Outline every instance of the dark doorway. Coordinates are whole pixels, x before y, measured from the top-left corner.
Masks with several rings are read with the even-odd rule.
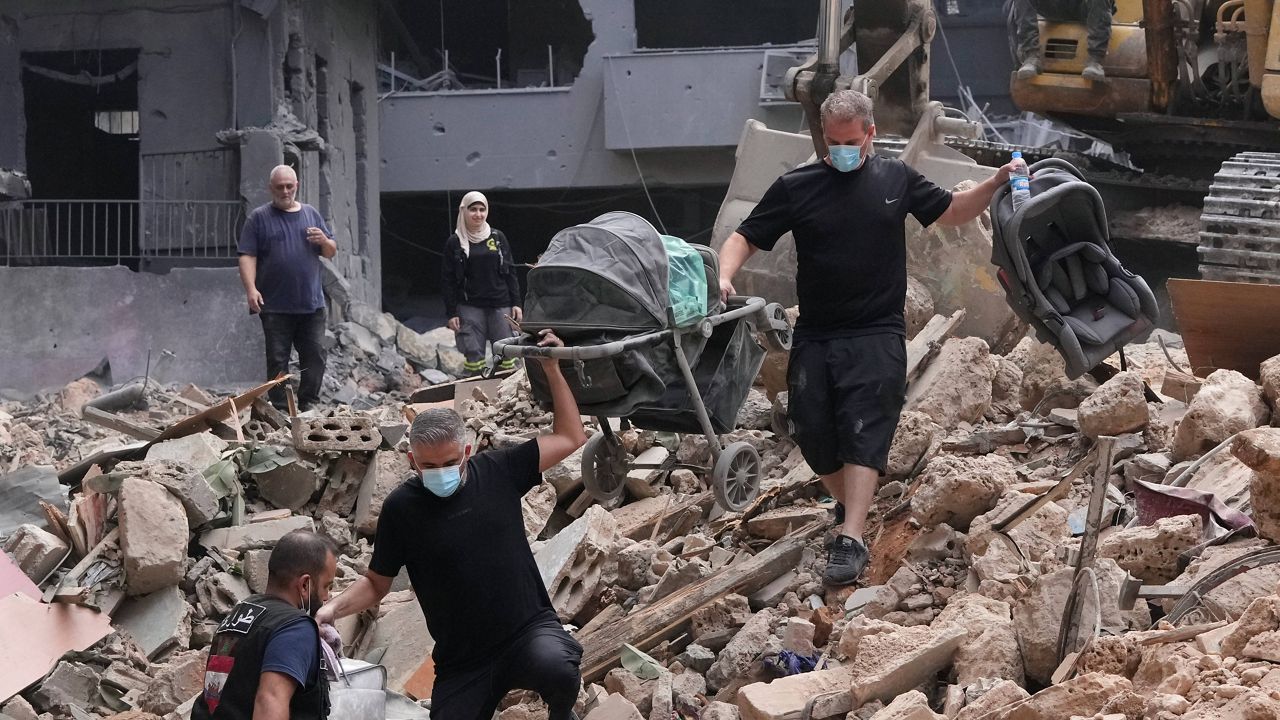
[[[138,49],[22,53],[22,76],[26,121],[26,163],[34,200],[81,201],[38,204],[46,230],[35,250],[46,262],[73,261],[117,261],[137,255],[139,179]]]
[[[26,159],[34,197],[45,199],[137,199],[139,170],[137,49],[90,51],[36,52],[22,54],[24,98],[27,122]]]

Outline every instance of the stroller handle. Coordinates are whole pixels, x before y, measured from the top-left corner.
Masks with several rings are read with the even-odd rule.
[[[493,345],[493,352],[496,357],[511,358],[546,357],[561,360],[590,360],[613,356],[629,350],[658,344],[671,336],[672,330],[662,330],[611,342],[595,345],[552,347],[544,347],[536,345],[536,337],[528,334],[495,341]]]
[[[590,360],[614,356],[626,351],[658,344],[670,339],[674,332],[699,332],[698,327],[707,337],[715,325],[753,315],[762,328],[771,327],[770,319],[766,314],[766,301],[761,298],[752,296],[731,296],[728,300],[728,309],[718,314],[704,318],[699,325],[680,330],[667,329],[646,333],[616,341],[595,345],[555,347],[541,347],[536,344],[536,336],[525,334],[493,342],[493,355],[503,358],[547,357],[562,360]]]

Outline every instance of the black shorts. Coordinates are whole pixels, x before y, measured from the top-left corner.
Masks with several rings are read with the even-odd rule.
[[[820,475],[832,474],[848,463],[873,468],[883,474],[905,398],[906,351],[904,338],[897,334],[883,333],[842,339],[797,341],[792,347],[788,373],[789,396],[788,413],[793,436],[811,470]]]

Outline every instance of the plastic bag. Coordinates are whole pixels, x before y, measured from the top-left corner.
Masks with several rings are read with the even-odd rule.
[[[682,327],[692,324],[706,315],[708,291],[705,268],[701,254],[682,239],[667,235],[662,235],[667,255],[669,268],[668,283],[669,299],[676,325]]]

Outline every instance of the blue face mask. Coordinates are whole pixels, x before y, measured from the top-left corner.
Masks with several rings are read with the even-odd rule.
[[[442,498],[448,497],[455,493],[461,484],[461,465],[454,465],[440,468],[428,468],[420,470],[420,476],[423,487],[435,495]]]
[[[840,172],[849,172],[858,168],[862,161],[862,147],[855,145],[830,145],[828,148],[831,165]]]

